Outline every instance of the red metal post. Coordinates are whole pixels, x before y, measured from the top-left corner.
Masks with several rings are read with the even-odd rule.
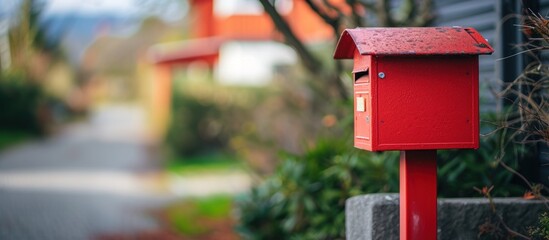
[[[437,180],[436,157],[436,150],[414,150],[412,151],[401,151],[400,160],[400,240],[437,240]]]

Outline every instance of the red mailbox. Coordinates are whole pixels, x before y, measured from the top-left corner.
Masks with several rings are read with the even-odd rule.
[[[435,28],[358,28],[345,30],[340,39],[334,55],[335,59],[354,59],[354,72],[355,126],[355,147],[372,151],[397,150],[454,149],[479,148],[478,85],[478,54],[492,54],[492,49],[484,38],[474,29],[458,27],[437,27]]]
[[[479,147],[478,62],[478,54],[491,54],[493,50],[484,38],[474,29],[458,27],[437,27],[435,28],[366,28],[348,29],[343,32],[335,51],[334,59],[354,59],[354,137],[355,147],[371,151],[400,150],[400,239],[436,240],[437,235],[437,186],[436,149],[475,149]]]

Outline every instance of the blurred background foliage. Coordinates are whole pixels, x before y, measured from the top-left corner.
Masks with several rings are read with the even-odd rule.
[[[352,90],[349,62],[333,61],[331,55],[336,42],[306,45],[288,39],[296,38],[291,31],[280,30],[287,44],[299,52],[301,65],[280,67],[270,85],[259,87],[229,86],[216,83],[211,75],[194,76],[180,75],[174,80],[170,126],[165,138],[169,158],[177,162],[191,162],[213,152],[232,161],[244,160],[257,183],[249,193],[238,197],[236,209],[239,220],[237,230],[247,239],[343,239],[345,235],[344,207],[346,198],[361,194],[383,192],[398,192],[398,152],[373,153],[354,149],[352,141],[353,116],[352,101],[349,96]],[[131,59],[139,58],[133,48],[143,48],[157,42],[185,38],[184,31],[173,33],[168,27],[153,19],[146,20],[132,43],[105,37],[93,45],[80,70],[72,70],[56,42],[44,42],[42,30],[37,22],[40,6],[34,1],[26,0],[23,5],[19,26],[10,31],[11,50],[14,56],[11,69],[0,74],[0,102],[6,103],[0,112],[0,136],[12,140],[22,136],[47,133],[63,112],[84,113],[89,106],[85,93],[88,85],[98,79],[104,82],[118,76],[125,76],[122,81],[129,82],[140,72],[139,65],[129,61],[117,66],[120,59],[112,56],[121,55]],[[525,193],[525,185],[510,170],[503,168],[502,163],[520,172],[518,159],[532,159],[532,143],[517,140],[512,130],[500,128],[509,121],[510,112],[484,112],[481,118],[483,135],[479,150],[438,151],[438,192],[440,197],[468,197],[479,196],[472,187],[495,186],[491,194],[496,197],[517,196]],[[431,12],[432,0],[407,1],[397,10],[381,5],[363,4],[363,1],[345,1],[351,11],[333,13],[328,1],[305,1],[332,28],[336,37],[342,29],[358,26],[427,26],[433,19]],[[193,217],[212,204],[195,202],[190,204],[197,207],[174,208],[167,217],[184,231],[204,231],[199,228],[192,228]],[[276,11],[267,11],[278,27],[284,29],[285,21],[278,19]],[[221,198],[224,216],[229,212],[229,200]],[[129,97],[139,96],[139,85]],[[271,2],[261,0],[266,10]],[[99,54],[96,49],[112,49]],[[366,17],[361,16],[361,12],[373,13]]]
[[[51,100],[40,86],[23,74],[3,73],[0,77],[0,101],[11,104],[5,104],[0,114],[0,125],[3,131],[27,131],[31,134],[42,134],[46,131],[49,115],[47,105]]]
[[[57,42],[48,42],[44,37],[44,26],[39,24],[42,4],[38,1],[26,0],[21,3],[17,19],[11,19],[12,24],[18,25],[10,29],[7,35],[10,44],[9,49],[11,53],[11,63],[0,63],[5,71],[0,72],[0,100],[3,104],[0,113],[0,148],[5,147],[31,137],[41,136],[51,131],[55,123],[66,109],[66,105],[55,93],[54,88],[46,81],[51,74],[52,67],[66,64]]]

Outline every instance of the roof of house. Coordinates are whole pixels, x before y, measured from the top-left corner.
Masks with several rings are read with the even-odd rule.
[[[213,56],[217,56],[221,45],[227,40],[222,38],[213,37],[209,38],[202,38],[171,43],[157,44],[149,49],[149,58],[154,64],[165,63],[187,63],[202,59],[208,59]]]
[[[355,49],[357,49],[361,55],[469,55],[490,54],[494,51],[487,41],[474,28],[452,27],[417,27],[413,28],[364,28],[346,29],[342,34],[337,45],[334,55],[334,59],[353,59]]]

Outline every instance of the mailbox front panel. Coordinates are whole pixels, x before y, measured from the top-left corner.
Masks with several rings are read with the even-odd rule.
[[[354,107],[355,115],[354,113],[355,130],[354,134],[355,138],[355,147],[366,149],[371,149],[372,143],[372,126],[371,85],[370,77],[366,75],[358,78],[355,82],[354,89],[355,89],[354,98],[355,100]]]
[[[353,73],[354,81],[354,137],[355,147],[363,149],[371,150],[372,146],[372,91],[371,93],[372,85],[372,80],[370,75],[371,69],[371,56],[362,56],[357,53],[355,60],[355,65]]]
[[[377,106],[377,120],[373,125],[376,140],[372,150],[414,150],[435,149],[478,148],[479,140],[478,95],[478,57],[474,55],[462,55],[442,56],[382,56],[376,57],[377,71],[385,77],[377,79],[376,88],[371,90],[378,96],[373,99],[373,104]]]

